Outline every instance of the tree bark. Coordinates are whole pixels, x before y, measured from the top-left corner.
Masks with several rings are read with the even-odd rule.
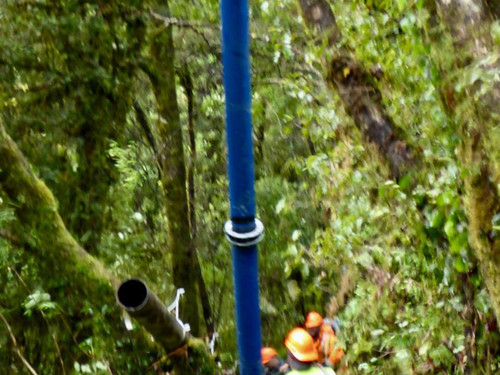
[[[369,142],[376,145],[382,157],[389,165],[391,178],[396,179],[405,175],[413,168],[417,161],[415,153],[411,148],[401,137],[400,132],[394,125],[381,102],[381,94],[379,90],[374,84],[370,73],[359,63],[349,56],[348,51],[342,50],[328,61],[324,61],[329,72],[326,78],[328,84],[335,89],[343,102],[347,113],[353,118],[355,124]],[[340,40],[341,34],[337,26],[334,15],[328,3],[324,0],[299,0],[300,7],[305,24],[317,38],[327,38],[328,44],[331,49],[335,48],[335,44]]]
[[[489,293],[496,318],[500,320],[500,233],[493,228],[495,215],[500,212],[500,201],[498,189],[493,181],[498,170],[498,161],[491,160],[485,141],[489,138],[490,128],[494,126],[500,113],[499,103],[500,99],[500,86],[496,83],[489,87],[479,100],[475,99],[484,83],[478,81],[473,83],[461,93],[454,93],[453,98],[445,102],[449,113],[454,113],[461,133],[461,145],[458,158],[464,169],[465,195],[465,204],[469,222],[469,242],[478,260],[478,265]],[[488,27],[490,22],[485,3],[481,1],[455,0],[455,1],[438,1],[440,15],[450,29],[457,58],[454,64],[460,68],[467,68],[487,57],[492,47]],[[492,63],[485,63],[482,69],[498,69],[500,63],[496,60]],[[459,103],[468,105],[472,111],[459,112],[456,108]]]
[[[195,186],[194,175],[196,160],[196,144],[194,124],[195,120],[193,84],[191,73],[186,65],[180,74],[180,80],[185,92],[187,98],[188,114],[189,160],[187,173],[189,212],[189,219],[191,240],[195,245],[197,236],[197,226],[195,206]],[[198,255],[195,249],[194,254],[194,258],[198,287],[201,303],[202,311],[207,331],[207,336],[211,337],[215,330],[213,316],[206,286],[200,264]]]
[[[500,18],[500,2],[497,0],[487,0],[487,4],[489,11],[494,18]]]
[[[469,221],[469,242],[476,255],[485,284],[488,290],[497,321],[500,321],[500,234],[498,230],[493,229],[493,219],[500,211],[500,201],[497,189],[491,180],[491,171],[488,165],[488,156],[485,152],[482,138],[485,134],[476,129],[470,129],[463,134],[463,149],[460,155],[460,159],[466,169],[465,185],[466,195],[465,203]]]
[[[83,301],[92,305],[99,312],[104,305],[113,306],[114,296],[113,287],[117,282],[104,268],[100,262],[85,251],[74,239],[66,228],[57,210],[56,203],[51,192],[44,183],[35,176],[18,147],[6,132],[2,124],[0,124],[0,187],[14,209],[17,220],[11,227],[19,246],[23,247],[27,252],[37,260],[37,266],[42,277],[43,289],[51,295],[51,299],[56,302],[70,322],[72,317],[81,317],[81,305]],[[121,318],[117,309],[111,308],[106,317],[115,329],[121,325]],[[65,355],[61,356],[66,360],[65,366],[69,372],[74,366],[70,355],[73,351],[68,339],[68,346],[63,348]],[[116,330],[112,333],[117,340],[123,334]],[[36,363],[37,368],[44,363]]]
[[[198,291],[196,285],[196,275],[194,245],[190,233],[186,167],[184,157],[183,138],[178,105],[177,101],[174,60],[174,48],[172,36],[172,27],[161,24],[158,30],[153,31],[151,46],[151,63],[148,70],[156,100],[159,117],[157,124],[161,141],[159,145],[159,163],[162,171],[161,178],[162,185],[166,195],[166,211],[168,222],[169,247],[172,255],[174,285],[178,288],[183,287],[186,294],[181,309],[183,320],[189,323],[194,335],[199,335],[199,312]],[[168,6],[165,11],[168,15]]]
[[[335,18],[329,4],[323,0],[299,0],[300,7],[304,21],[315,37],[319,38],[326,37],[328,41],[328,45],[332,46],[340,40],[341,35],[337,26]]]
[[[58,212],[55,200],[47,186],[34,175],[18,147],[6,132],[2,124],[0,124],[0,186],[15,207],[15,213],[21,225],[17,230],[15,234],[20,241],[36,252],[35,256],[40,257],[48,272],[59,273],[68,277],[68,281],[75,288],[74,292],[79,292],[86,296],[90,294],[89,289],[94,290],[93,283],[103,286],[111,292],[115,281],[99,262],[82,248],[68,232]]]

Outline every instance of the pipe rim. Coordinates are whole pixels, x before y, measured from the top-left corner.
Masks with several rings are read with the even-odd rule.
[[[121,283],[117,291],[117,300],[119,304],[123,308],[127,311],[132,312],[141,310],[149,301],[149,296],[150,292],[145,283],[138,279],[130,279]]]

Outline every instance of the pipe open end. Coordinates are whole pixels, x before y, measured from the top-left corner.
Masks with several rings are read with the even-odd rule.
[[[119,287],[117,293],[118,302],[128,311],[135,311],[141,309],[145,305],[147,301],[148,291],[146,285],[142,281],[135,279],[131,279],[122,283]]]

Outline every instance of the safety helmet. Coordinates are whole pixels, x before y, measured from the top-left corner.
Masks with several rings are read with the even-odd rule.
[[[305,329],[297,327],[291,330],[287,337],[285,341],[285,345],[291,354],[298,360],[302,362],[310,362],[318,360],[318,354],[314,346],[313,338],[310,335]]]
[[[321,315],[315,311],[312,311],[307,314],[305,323],[305,327],[308,328],[312,328],[319,327],[323,323],[323,319]]]
[[[276,350],[270,347],[264,347],[261,349],[261,353],[262,363],[263,365],[267,364],[270,360],[276,356],[277,356],[277,354]]]

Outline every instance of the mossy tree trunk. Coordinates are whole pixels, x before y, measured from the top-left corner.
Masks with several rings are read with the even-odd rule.
[[[11,205],[15,208],[15,214],[19,221],[19,226],[14,234],[21,243],[27,246],[44,265],[48,273],[63,275],[76,293],[81,293],[83,297],[90,297],[95,292],[95,288],[103,288],[112,294],[114,280],[97,259],[88,254],[75,240],[67,230],[59,214],[53,195],[46,185],[33,174],[26,160],[15,143],[6,132],[2,124],[0,124],[0,186],[10,200]],[[46,278],[49,285],[51,278]]]
[[[445,102],[448,113],[453,113],[461,134],[461,145],[458,157],[463,169],[465,188],[465,204],[469,222],[469,242],[475,253],[497,320],[500,321],[500,232],[494,228],[494,222],[500,212],[500,201],[498,189],[494,183],[499,161],[491,159],[489,148],[495,146],[487,144],[492,127],[497,123],[500,115],[500,84],[491,82],[482,82],[478,80],[461,91],[454,92],[451,99]],[[450,29],[457,58],[454,65],[460,69],[472,69],[477,63],[483,71],[497,70],[500,65],[497,59],[491,60],[487,59],[492,50],[490,35],[490,20],[486,4],[481,1],[459,0],[457,1],[438,1],[438,8],[441,18]],[[464,112],[464,107],[471,108]]]
[[[0,187],[9,203],[14,208],[16,220],[9,228],[17,242],[17,246],[21,246],[35,259],[42,278],[42,288],[60,308],[68,319],[71,327],[73,321],[81,326],[85,325],[75,322],[82,319],[82,303],[87,303],[99,310],[106,304],[110,307],[107,317],[111,323],[110,327],[121,327],[121,318],[117,308],[113,308],[114,303],[113,278],[104,268],[99,261],[87,253],[75,240],[67,230],[58,212],[53,195],[46,185],[34,175],[26,160],[16,145],[6,132],[2,124],[0,124]],[[74,345],[67,345],[61,354],[68,371],[73,368]],[[118,331],[112,332],[118,335]],[[36,367],[41,365],[36,363]]]
[[[102,265],[98,260],[86,252],[73,238],[65,226],[57,209],[55,200],[51,192],[43,182],[37,178],[19,149],[0,122],[0,189],[15,209],[16,225],[12,225],[12,236],[18,246],[23,246],[37,259],[42,273],[47,276],[42,279],[44,283],[43,287],[67,315],[81,316],[82,305],[90,305],[100,312],[106,304],[106,313],[102,315],[107,322],[107,340],[123,340],[125,336],[140,341],[144,348],[150,346],[148,339],[138,331],[133,334],[126,332],[123,326],[121,313],[115,303],[115,292],[118,282]],[[184,351],[186,355],[176,356],[172,358],[176,375],[213,374],[214,370],[213,361],[209,355],[203,342],[195,338],[190,338]],[[73,361],[64,357],[64,350],[61,357],[68,362],[65,364],[67,373],[71,372],[74,365]]]
[[[151,61],[147,69],[156,99],[157,109],[159,118],[157,124],[160,141],[158,145],[158,155],[161,172],[161,182],[166,195],[166,212],[168,223],[169,248],[172,255],[172,262],[173,280],[176,287],[185,289],[185,297],[181,305],[181,315],[183,320],[189,323],[194,336],[199,334],[199,304],[198,299],[196,263],[194,247],[190,232],[186,167],[184,156],[183,137],[176,92],[175,59],[171,25],[162,24],[152,31],[151,50]],[[164,13],[168,15],[168,6],[164,5]]]

